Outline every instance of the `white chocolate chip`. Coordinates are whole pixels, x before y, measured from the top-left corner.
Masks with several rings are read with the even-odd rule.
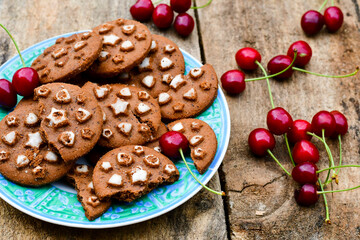
[[[168,164],[166,166],[165,164],[164,171],[165,173],[169,175],[176,171],[175,167],[173,166],[175,165]]]
[[[52,53],[52,57],[55,59],[61,58],[63,56],[67,54],[67,50],[64,48],[60,48],[62,49],[58,49],[53,52]]]
[[[139,103],[136,109],[136,112],[141,115],[144,114],[149,113],[147,112],[151,111],[151,108],[147,105],[146,104],[141,102],[142,103]]]
[[[150,96],[146,91],[140,91],[139,90],[138,95],[139,100],[147,100],[151,97]]]
[[[147,171],[144,170],[139,166],[137,167],[131,171],[131,179],[133,184],[141,184],[146,182],[147,180],[148,175]]]
[[[204,139],[204,137],[200,135],[197,135],[193,136],[190,140],[190,145],[195,146],[199,145]]]
[[[108,179],[108,184],[112,186],[119,187],[123,184],[122,179],[122,177],[121,176],[117,174],[113,174],[109,180]]]
[[[35,132],[37,133],[28,133],[28,140],[25,144],[26,147],[36,148],[38,149],[43,141],[41,136],[40,132]]]
[[[142,146],[134,146],[134,153],[138,156],[139,156],[144,153],[144,150]]]
[[[134,46],[132,42],[128,40],[127,40],[123,42],[122,41],[120,48],[121,51],[130,51],[134,49]]]
[[[176,75],[173,79],[170,84],[170,87],[176,90],[184,84],[186,83],[185,78],[184,80],[183,75],[179,74],[180,75]]]
[[[199,148],[195,148],[194,151],[194,157],[197,159],[203,159],[206,153],[202,148],[198,147]]]
[[[55,96],[54,99],[56,102],[61,103],[69,103],[71,101],[71,97],[67,89],[63,89],[59,91],[58,91]]]
[[[87,165],[84,164],[76,166],[75,170],[76,172],[81,174],[85,173],[86,175],[89,171],[89,167]]]
[[[77,112],[75,114],[76,119],[81,123],[85,122],[91,118],[92,114],[90,112],[83,108],[78,108]]]
[[[158,99],[158,101],[159,105],[163,105],[169,102],[171,99],[172,98],[168,93],[164,92],[165,93],[160,93]]]
[[[150,51],[156,51],[157,47],[157,45],[156,41],[152,40],[151,44]]]
[[[67,113],[66,110],[61,110],[54,108],[52,108],[50,113],[46,118],[49,122],[48,121],[48,126],[52,127],[53,125],[55,128],[59,127],[64,126],[69,124],[69,121],[67,117]]]
[[[168,84],[170,84],[171,80],[172,82],[173,76],[172,78],[171,74],[164,74],[162,77],[162,82]]]
[[[97,196],[90,196],[87,201],[88,204],[95,208],[96,207],[100,205],[101,203]]]
[[[184,132],[185,131],[184,128],[183,124],[180,122],[178,123],[176,123],[172,128],[173,131]]]
[[[119,92],[119,94],[121,97],[128,98],[132,96],[130,89],[127,87],[126,88],[122,88]]]
[[[105,85],[107,86],[98,87],[94,89],[95,96],[99,99],[102,99],[106,97],[110,91],[110,86],[109,86]]]
[[[6,118],[6,123],[9,127],[13,126],[17,126],[19,122],[18,118],[17,118],[14,116],[9,116],[9,114]]]
[[[108,59],[109,55],[109,52],[105,51],[101,51],[99,55],[99,58],[98,58],[100,62],[102,62]]]
[[[122,166],[130,166],[134,161],[135,160],[131,157],[132,156],[126,153],[118,153],[117,158],[118,163]]]
[[[30,160],[24,155],[18,155],[16,162],[16,166],[17,168],[21,168],[27,166],[30,162]]]
[[[147,87],[148,88],[152,88],[155,84],[155,80],[153,76],[149,75],[147,76],[146,76],[142,79],[141,83]]]
[[[0,161],[5,161],[9,159],[9,154],[10,156],[9,152],[8,152],[4,150],[0,151]]]
[[[103,137],[109,139],[113,134],[111,130],[109,129],[103,129],[102,134]]]
[[[146,57],[141,63],[138,67],[139,71],[142,72],[146,71],[151,70],[150,59],[149,57]]]
[[[10,132],[2,137],[2,138],[5,144],[6,143],[8,145],[12,146],[16,143],[17,137],[17,133],[14,131],[12,131]]]
[[[109,35],[105,35],[103,38],[103,44],[106,45],[115,46],[115,44],[119,43],[121,40],[121,38],[113,34]]]
[[[95,189],[94,188],[92,180],[88,185],[88,188],[91,190]]]
[[[157,147],[154,147],[154,150],[160,153],[161,153],[162,150],[161,149],[159,146],[155,146]]]
[[[124,122],[122,122],[117,125],[119,126],[117,126],[120,132],[127,136],[129,135],[132,129],[132,124],[130,123]]]
[[[53,152],[52,151],[48,151],[45,156],[44,159],[49,162],[56,162],[58,159],[57,155]]]
[[[159,167],[160,163],[160,159],[154,155],[149,155],[145,156],[143,160],[146,165],[152,168],[156,168]]]
[[[123,33],[129,35],[133,33],[135,31],[136,27],[135,25],[124,25],[122,28]]]
[[[190,70],[190,73],[189,73],[192,78],[196,79],[202,76],[204,72],[201,68],[194,68]]]
[[[59,141],[60,142],[67,147],[72,147],[74,145],[75,141],[75,136],[74,132],[70,131],[66,131],[60,134],[58,139]]]
[[[160,69],[164,71],[165,70],[167,70],[173,67],[174,65],[174,64],[169,58],[165,57],[163,57],[160,62]]]
[[[112,109],[115,116],[118,116],[120,114],[125,114],[127,110],[129,103],[119,98],[117,98],[116,102],[110,105],[111,109]]]
[[[38,123],[39,119],[34,113],[30,112],[27,116],[25,122],[26,125],[31,126],[32,126]]]
[[[175,51],[175,47],[171,45],[170,46],[169,44],[164,47],[164,52],[167,53],[171,53]]]
[[[111,169],[112,171],[112,167],[110,162],[102,162],[101,167],[102,170],[106,172],[110,171]]]
[[[83,48],[87,45],[87,42],[83,41],[81,41],[77,42],[74,46],[74,50],[77,51],[81,50]]]
[[[183,97],[188,100],[196,100],[197,98],[197,93],[195,89],[193,88],[192,88],[189,90],[185,93],[184,93]]]

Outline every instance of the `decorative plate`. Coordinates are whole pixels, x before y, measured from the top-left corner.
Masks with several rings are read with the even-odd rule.
[[[0,197],[8,203],[19,210],[31,216],[48,222],[65,226],[83,228],[110,228],[128,225],[148,220],[168,212],[184,203],[196,194],[202,188],[192,177],[182,161],[177,161],[176,165],[180,172],[180,179],[173,184],[160,187],[139,199],[131,203],[123,204],[113,204],[111,208],[99,218],[93,221],[89,221],[85,216],[83,209],[77,198],[76,191],[61,181],[38,188],[32,188],[20,186],[9,181],[0,174]],[[199,179],[204,183],[208,182],[216,172],[222,161],[226,152],[228,146],[230,134],[230,116],[226,100],[222,91],[219,88],[217,98],[211,106],[197,118],[206,122],[212,127],[216,134],[218,142],[218,149],[214,160],[205,174],[200,175],[195,168],[190,157],[187,158],[191,168]],[[34,45],[22,52],[26,65],[30,66],[33,60],[42,53],[44,49],[54,44],[57,38],[62,37],[66,37],[75,33],[69,33],[51,38]],[[0,67],[0,78],[5,78],[11,80],[16,70],[22,67],[19,56],[15,56]],[[201,64],[187,52],[181,50],[184,56],[186,65],[186,74],[192,68],[201,66]],[[8,111],[0,108],[0,120],[7,115]]]

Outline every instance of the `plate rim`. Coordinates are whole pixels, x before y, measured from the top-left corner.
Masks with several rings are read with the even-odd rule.
[[[17,203],[7,196],[0,192],[0,198],[13,207],[22,212],[30,216],[46,222],[58,225],[76,228],[91,229],[105,229],[126,226],[131,225],[149,220],[155,218],[171,211],[185,203],[189,200],[203,188],[200,184],[194,191],[185,197],[175,204],[158,212],[143,218],[133,220],[126,222],[114,223],[96,224],[96,222],[90,223],[72,223],[61,220],[51,219],[40,215],[35,212],[30,211]],[[230,139],[231,124],[231,120],[230,115],[228,104],[225,96],[220,86],[219,85],[218,91],[218,95],[222,100],[225,110],[226,122],[222,122],[226,127],[224,148],[219,157],[219,161],[217,163],[213,168],[213,172],[202,182],[206,185],[212,178],[218,170],[220,166],[223,161],[227,151]],[[70,32],[52,37],[39,42],[32,45],[21,52],[22,54],[26,54],[26,53],[34,48],[34,45],[39,45],[44,43],[50,41],[69,35],[90,31],[92,30],[82,30],[80,31]],[[200,66],[204,65],[185,50],[180,48],[181,52],[192,60],[192,61]],[[6,69],[10,62],[15,61],[18,57],[20,61],[19,55],[15,55],[0,66],[0,69]]]

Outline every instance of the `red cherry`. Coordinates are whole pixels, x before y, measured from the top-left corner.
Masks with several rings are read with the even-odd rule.
[[[286,55],[278,55],[271,59],[268,64],[267,67],[270,74],[275,74],[287,68],[292,62],[292,58]],[[292,68],[289,68],[288,70],[281,74],[275,77],[275,78],[280,79],[286,79],[290,77],[293,73],[293,72]]]
[[[289,57],[294,58],[294,51],[296,48],[297,52],[297,56],[295,60],[294,65],[300,67],[304,67],[310,60],[312,56],[312,50],[308,43],[307,43],[304,41],[295,41],[289,48],[287,54]]]
[[[194,28],[195,23],[193,19],[189,14],[185,13],[181,13],[175,18],[174,27],[178,34],[184,37],[186,37],[190,35]]]
[[[24,67],[16,71],[14,75],[13,76],[12,83],[15,91],[20,95],[25,96],[29,96],[33,95],[33,92],[36,87],[39,86],[39,76],[37,72],[37,71],[32,68],[28,67]]]
[[[316,185],[312,184],[306,184],[302,186],[300,190],[295,190],[295,194],[294,195],[296,202],[300,205],[305,206],[309,206],[315,204],[318,200],[317,188]]]
[[[191,5],[191,0],[171,0],[170,3],[170,5],[173,10],[174,11],[178,13],[183,13],[190,9]]]
[[[13,108],[16,104],[17,102],[17,95],[14,89],[12,83],[5,79],[0,79],[0,105],[3,107],[9,108]]]
[[[249,136],[248,141],[248,142],[250,149],[255,155],[260,156],[265,156],[267,152],[268,149],[272,151],[275,146],[275,139],[271,132],[266,129],[262,128],[257,128],[252,131]]]
[[[151,0],[139,0],[130,8],[130,12],[133,18],[139,21],[146,21],[150,19],[152,15],[154,10],[154,6]]]
[[[302,140],[311,140],[312,136],[307,134],[307,132],[312,132],[311,125],[308,121],[299,119],[294,121],[287,135],[288,136],[288,140],[293,144]]]
[[[335,131],[333,135],[333,137],[337,137],[339,135],[344,135],[347,133],[348,129],[348,125],[346,117],[340,112],[338,111],[334,111],[330,112],[333,116],[335,120],[336,128],[335,126]]]
[[[170,131],[162,135],[159,140],[159,143],[162,150],[162,153],[171,158],[176,158],[180,157],[179,149],[181,148],[185,153],[188,149],[189,145],[189,143],[187,139],[182,133],[174,131]]]
[[[324,19],[326,27],[327,28],[329,32],[335,32],[339,30],[343,23],[343,14],[340,8],[339,8],[335,6],[330,6],[332,7],[327,8],[324,13]]]
[[[280,135],[284,134],[288,132],[293,122],[293,120],[290,114],[284,109],[280,107],[278,107],[269,111],[267,115],[267,125],[270,132],[276,135]]]
[[[223,89],[228,93],[231,94],[238,94],[244,91],[246,86],[245,81],[245,75],[242,71],[238,70],[230,70],[226,72],[221,76],[221,81]]]
[[[299,164],[304,162],[308,162],[317,163],[319,160],[319,152],[315,145],[311,142],[307,140],[302,140],[298,142],[297,142],[294,147],[292,151],[293,158],[295,162],[295,163]]]
[[[291,174],[294,180],[300,184],[305,184],[309,183],[312,184],[316,184],[318,177],[316,172],[318,169],[316,165],[314,163],[310,162],[303,162],[294,167]]]
[[[305,12],[301,19],[301,26],[304,32],[308,35],[313,35],[319,33],[322,28],[324,24],[324,18],[322,14],[317,11],[313,10],[312,10]]]
[[[174,14],[172,10],[169,5],[163,4],[159,4],[155,9],[153,12],[152,17],[154,23],[158,28],[162,29],[169,28],[173,22]]]
[[[248,47],[238,50],[235,56],[236,61],[239,67],[245,70],[253,70],[257,69],[258,65],[256,64],[256,60],[259,62],[261,62],[261,56],[259,52],[253,48]]]
[[[321,136],[322,136],[322,129],[326,130],[325,131],[325,136],[328,137],[332,136],[335,131],[336,127],[336,124],[335,119],[333,115],[327,111],[321,111],[314,115],[314,116],[311,123],[312,127],[312,130],[316,135]]]

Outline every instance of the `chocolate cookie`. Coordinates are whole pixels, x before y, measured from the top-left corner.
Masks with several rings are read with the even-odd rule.
[[[175,76],[170,83],[170,90],[166,92],[160,93],[157,99],[161,110],[161,114],[163,118],[173,120],[191,117],[199,114],[208,108],[213,102],[217,96],[218,84],[218,80],[214,69],[211,65],[207,64],[199,68],[195,68],[191,70],[187,76],[179,75]]]
[[[179,172],[173,162],[163,155],[150,148],[141,146],[129,145],[112,150],[103,156],[99,161],[95,167],[93,177],[93,181],[96,194],[101,199],[115,198],[121,201],[130,202],[146,194],[161,184],[169,184],[178,180],[179,176]]]
[[[114,148],[127,145],[136,144],[140,145],[151,140],[152,135],[158,130],[161,120],[160,108],[155,99],[152,98],[147,92],[135,87],[118,84],[112,84],[100,86],[99,85],[89,82],[82,87],[85,91],[90,93],[97,98],[103,112],[104,123],[102,135],[98,143],[101,146],[109,148]]]
[[[38,113],[38,103],[30,99],[22,99],[13,112],[3,118],[0,124],[1,135],[0,148],[0,173],[11,181],[22,185],[31,186],[39,186],[53,182],[64,176],[73,164],[66,164],[56,152],[51,149],[45,139],[42,135],[40,129],[41,120]]]
[[[156,99],[160,93],[168,91],[170,89],[169,85],[171,81],[175,76],[180,74],[183,75],[185,71],[185,64],[183,56],[180,50],[176,44],[167,38],[162,36],[156,35],[152,35],[152,44],[150,52],[140,65],[139,65],[130,72],[130,79],[132,80],[125,82],[130,85],[134,84],[136,86],[145,90],[152,96]]]
[[[110,208],[111,204],[111,200],[101,200],[96,196],[92,180],[93,172],[93,167],[86,165],[76,164],[67,175],[67,179],[75,188],[77,192],[77,196],[78,200],[82,205],[84,209],[86,217],[91,221],[99,217]]]
[[[41,129],[44,133],[45,137],[52,146],[57,149],[64,161],[72,161],[84,155],[93,148],[101,135],[103,120],[103,114],[93,94],[74,85],[62,83],[51,83],[39,87],[34,90],[35,98],[38,99],[40,110],[40,115],[43,120],[41,123]]]
[[[168,129],[171,131],[177,131],[183,133],[189,141],[191,152],[191,158],[193,159],[195,167],[196,167],[200,174],[203,174],[211,164],[215,156],[217,149],[217,141],[215,133],[209,125],[203,121],[196,119],[182,119],[168,124]]]
[[[163,123],[162,122],[158,130],[155,134],[152,135],[151,141],[145,144],[144,146],[151,148],[161,153],[161,150],[159,142],[160,137],[165,133],[168,132],[167,126]]]
[[[146,26],[136,21],[121,19],[116,19],[118,20],[110,21],[95,28],[92,30],[102,36],[103,40],[103,47],[99,57],[89,69],[90,73],[99,77],[112,77],[124,72],[128,71],[137,65],[141,63],[148,53],[151,46],[151,34]]]
[[[102,48],[102,38],[97,34],[93,32],[87,32],[85,33],[75,34],[65,38],[61,38],[57,39],[55,44],[44,50],[42,54],[35,59],[31,66],[33,68],[39,73],[40,83],[63,82],[67,81],[78,74],[88,69],[98,57]]]

